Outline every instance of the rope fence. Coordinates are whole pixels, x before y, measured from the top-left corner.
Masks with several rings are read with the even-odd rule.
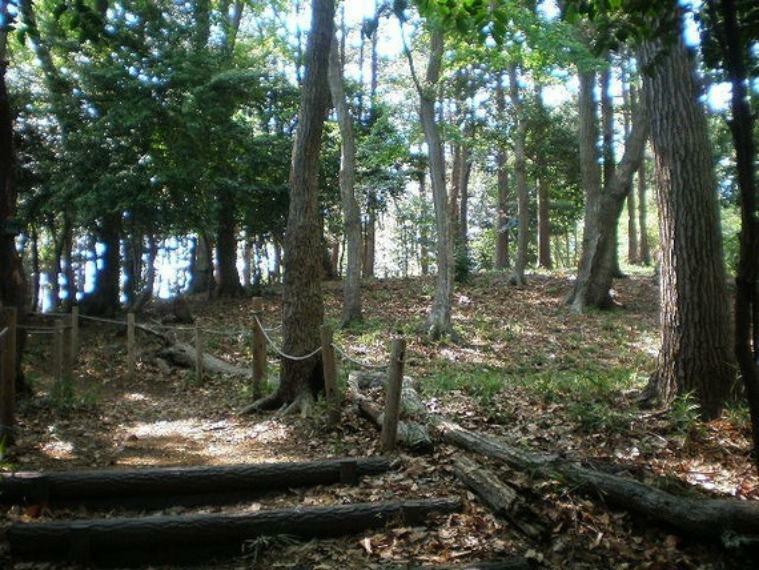
[[[216,329],[182,325],[169,325],[158,323],[136,323],[134,312],[128,312],[126,320],[122,320],[79,314],[79,306],[73,305],[71,313],[29,313],[38,316],[56,318],[54,326],[31,324],[17,325],[14,309],[0,309],[0,351],[0,385],[5,386],[15,381],[15,376],[10,373],[12,367],[15,373],[15,346],[17,329],[36,335],[53,335],[53,361],[54,375],[57,388],[67,386],[73,375],[73,367],[79,353],[79,333],[80,321],[90,321],[126,328],[127,346],[127,376],[131,381],[136,378],[137,360],[136,333],[138,328],[170,331],[194,333],[194,343],[188,344],[194,351],[195,374],[199,383],[203,380],[205,367],[212,361],[205,362],[203,335],[239,338],[252,342],[252,363],[250,375],[253,381],[253,396],[259,398],[267,381],[267,347],[280,358],[295,362],[302,362],[310,359],[321,353],[325,388],[329,407],[329,419],[332,424],[339,418],[339,404],[341,399],[338,393],[337,376],[337,355],[344,362],[360,368],[372,370],[388,370],[389,374],[394,371],[392,357],[385,363],[374,363],[363,361],[349,354],[347,350],[335,343],[332,329],[327,325],[323,325],[320,331],[321,345],[306,354],[299,355],[287,354],[270,335],[282,329],[282,324],[266,328],[259,317],[263,314],[261,298],[253,298],[253,326],[249,329]],[[11,405],[0,398],[0,436],[13,437],[6,433],[2,426],[14,426],[15,418],[8,415],[7,409]]]

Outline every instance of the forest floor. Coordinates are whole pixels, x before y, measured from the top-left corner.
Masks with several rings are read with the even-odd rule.
[[[748,415],[743,408],[730,409],[718,420],[703,424],[689,398],[678,400],[670,412],[639,410],[635,401],[655,363],[657,343],[657,294],[654,281],[645,275],[617,282],[616,296],[623,308],[576,316],[563,304],[572,282],[563,276],[534,276],[523,290],[508,286],[505,275],[487,273],[455,289],[454,324],[462,339],[459,343],[432,343],[417,334],[431,300],[433,281],[420,279],[378,281],[365,286],[365,322],[337,334],[336,342],[357,358],[377,363],[386,360],[390,335],[403,333],[408,341],[406,374],[415,378],[430,410],[445,415],[468,428],[508,438],[511,442],[580,459],[599,459],[624,464],[638,479],[674,478],[714,495],[759,500],[759,480],[750,462]],[[339,429],[327,431],[321,417],[239,416],[234,413],[252,400],[247,381],[211,376],[198,385],[191,370],[162,371],[151,356],[155,341],[140,334],[141,358],[135,383],[125,380],[125,332],[105,323],[84,325],[73,396],[51,398],[49,337],[33,337],[29,343],[28,370],[36,395],[19,407],[19,445],[4,455],[4,470],[57,470],[89,468],[250,463],[378,454],[378,432],[347,405]],[[551,529],[550,537],[540,543],[530,543],[505,520],[498,519],[453,478],[451,463],[460,450],[440,444],[432,455],[401,455],[401,469],[366,479],[357,487],[339,485],[293,490],[231,507],[191,509],[204,512],[249,512],[272,508],[443,496],[464,496],[465,510],[418,528],[395,528],[338,539],[296,543],[286,540],[251,541],[244,557],[214,568],[314,567],[375,568],[475,561],[513,554],[529,557],[549,568],[729,568],[751,566],[716,547],[667,532],[550,481],[529,481],[525,475],[491,464],[507,480],[525,491]],[[251,328],[251,300],[192,301],[191,307],[201,326],[214,329]],[[250,344],[245,337],[208,337],[208,351],[241,366],[250,365]],[[124,511],[98,513],[14,508],[3,515],[4,522],[115,516]],[[340,307],[340,285],[332,282],[324,287],[328,317],[336,325]],[[265,324],[277,323],[278,297],[265,297]],[[276,361],[270,360],[271,381],[276,378]],[[161,512],[180,513],[188,509],[175,508]],[[18,563],[15,568],[44,567]]]

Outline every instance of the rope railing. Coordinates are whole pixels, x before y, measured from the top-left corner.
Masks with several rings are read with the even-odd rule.
[[[369,369],[377,369],[375,370],[387,369],[388,365],[387,363],[383,364],[375,364],[362,361],[356,359],[350,356],[344,349],[337,345],[338,344],[333,343],[332,346],[342,359],[351,363],[357,366]]]
[[[6,327],[1,330],[0,331],[0,339],[2,339],[8,331],[9,330],[8,327]]]
[[[305,355],[299,356],[290,355],[285,353],[276,345],[262,325],[258,317],[254,316],[256,322],[268,343],[271,347],[280,357],[294,361],[303,361],[311,358],[317,354],[322,350],[322,347],[320,346],[311,352]]]

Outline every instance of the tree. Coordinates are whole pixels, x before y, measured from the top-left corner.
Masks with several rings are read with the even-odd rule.
[[[727,297],[716,188],[704,110],[698,100],[699,92],[694,76],[694,64],[681,37],[679,14],[673,1],[671,9],[676,16],[668,18],[663,29],[667,33],[645,43],[641,49],[641,64],[643,68],[643,98],[651,103],[651,135],[655,158],[655,173],[661,242],[660,300],[661,306],[661,345],[656,372],[651,377],[643,399],[647,403],[668,404],[676,394],[694,393],[704,418],[714,418],[719,414],[734,380],[734,359],[727,307]]]
[[[6,84],[7,62],[7,46],[8,36],[11,26],[11,17],[7,10],[8,4],[4,2],[0,10],[0,305],[16,308],[18,321],[24,323],[26,312],[26,279],[22,263],[15,246],[15,240],[17,232],[16,222],[17,194],[15,183],[16,162],[14,144],[13,116]],[[21,358],[26,337],[22,330],[18,332],[16,358],[16,388],[19,393],[28,393],[29,389],[21,369]]]
[[[495,269],[502,270],[509,265],[509,233],[507,227],[509,207],[509,185],[507,165],[507,154],[504,142],[499,142],[496,156],[497,168],[497,196],[495,228],[496,232],[496,243],[494,265]],[[496,109],[499,122],[503,124],[505,113],[505,96],[503,84],[503,74],[499,74],[496,87]]]
[[[748,91],[750,56],[750,39],[759,26],[756,16],[750,13],[756,9],[749,4],[734,0],[711,0],[707,2],[709,19],[708,29],[712,29],[714,42],[706,42],[707,48],[707,62],[713,65],[722,65],[731,84],[731,119],[729,123],[736,155],[736,165],[741,213],[741,231],[739,239],[739,258],[736,275],[735,319],[735,353],[745,389],[751,418],[755,460],[759,467],[759,368],[757,364],[759,353],[759,264],[757,253],[759,246],[759,215],[757,209],[754,130],[755,120]]]
[[[641,103],[636,111],[637,118],[626,142],[624,155],[619,165],[615,166],[613,173],[601,189],[601,171],[598,163],[597,138],[597,125],[593,95],[596,74],[592,71],[580,72],[580,93],[579,97],[580,121],[580,154],[582,177],[585,195],[585,218],[581,257],[573,292],[568,300],[574,310],[580,312],[591,306],[603,308],[611,304],[610,290],[615,271],[613,250],[616,246],[617,223],[626,197],[631,188],[628,181],[640,164],[649,129],[647,114],[647,101]]]
[[[323,127],[330,100],[328,80],[329,56],[334,33],[334,0],[312,0],[311,29],[306,46],[305,67],[297,129],[293,149],[290,177],[290,202],[284,248],[284,265],[282,311],[283,335],[282,352],[299,358],[309,354],[320,346],[320,332],[324,311],[321,287],[321,242],[320,237],[321,219],[319,209],[319,166]],[[282,358],[279,387],[275,393],[259,401],[255,406],[259,409],[272,409],[288,403],[290,409],[306,412],[315,393],[324,386],[320,355],[316,355],[302,360]]]
[[[526,123],[524,115],[522,99],[519,92],[518,78],[519,74],[519,66],[513,62],[509,67],[509,90],[515,117],[516,132],[514,142],[514,155],[515,161],[514,172],[517,200],[518,233],[517,242],[517,251],[510,280],[513,285],[522,286],[526,284],[525,271],[527,260],[527,252],[529,236],[529,196],[527,184],[526,159],[525,149]]]
[[[411,51],[404,39],[404,48],[419,99],[419,115],[428,151],[428,157],[437,231],[436,253],[437,271],[435,296],[425,326],[428,334],[433,338],[439,338],[452,333],[451,314],[453,287],[453,244],[445,177],[445,161],[443,148],[435,113],[435,94],[441,71],[444,48],[444,34],[441,26],[431,23],[429,57],[424,82],[417,76]],[[405,17],[399,11],[398,16],[402,26]]]
[[[361,298],[361,251],[362,247],[361,214],[355,195],[356,163],[356,147],[353,122],[347,102],[343,82],[343,64],[340,60],[338,38],[334,36],[331,44],[329,62],[329,82],[332,100],[341,134],[341,160],[339,180],[345,232],[347,254],[346,271],[343,287],[343,302],[342,321],[343,325],[362,319]]]

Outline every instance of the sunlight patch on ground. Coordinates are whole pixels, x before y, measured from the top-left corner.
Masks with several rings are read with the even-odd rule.
[[[122,396],[123,400],[136,402],[139,401],[150,401],[149,397],[142,393],[133,392],[135,393],[127,393]]]
[[[41,447],[42,452],[50,458],[58,460],[68,460],[74,458],[74,446],[72,442],[58,439],[57,438],[43,444]]]

